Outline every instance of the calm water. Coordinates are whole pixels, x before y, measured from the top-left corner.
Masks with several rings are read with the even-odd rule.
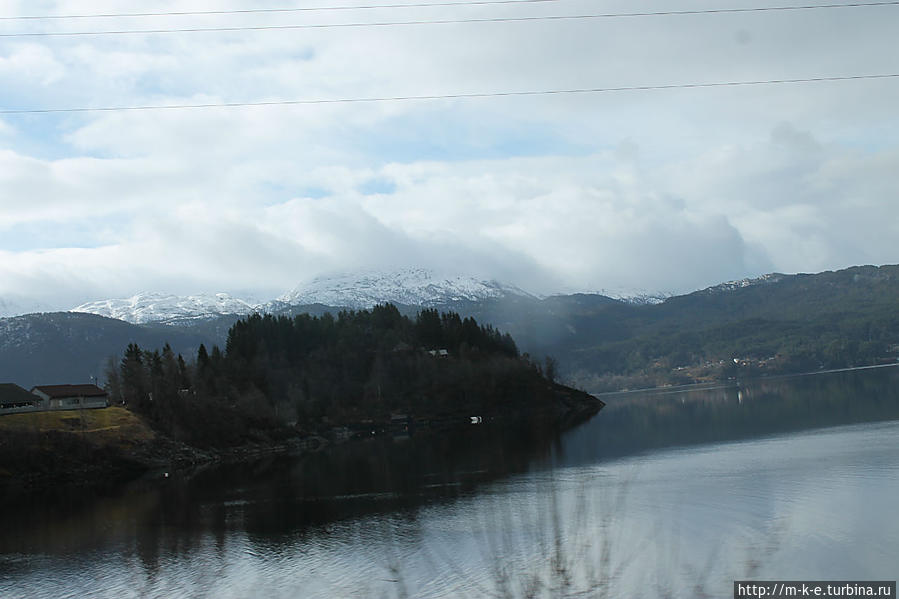
[[[895,579],[899,574],[899,419],[899,368],[759,382],[730,389],[613,397],[601,415],[560,438],[540,432],[481,428],[466,437],[355,444],[320,455],[153,478],[99,495],[73,491],[4,506],[0,547],[0,598],[117,597],[478,597],[485,596],[730,597],[733,579]]]

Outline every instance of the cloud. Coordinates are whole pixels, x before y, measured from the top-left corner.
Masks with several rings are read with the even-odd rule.
[[[54,52],[48,47],[32,43],[11,44],[8,50],[0,55],[0,80],[9,80],[24,81],[44,87],[50,86],[62,79],[65,73],[64,65],[57,59]]]
[[[0,230],[20,222],[41,221],[60,223],[71,220],[102,217],[128,210],[132,211],[152,206],[158,207],[183,198],[179,190],[184,185],[189,174],[174,161],[165,159],[104,159],[85,157],[44,160],[0,149],[0,208],[3,212]]]
[[[697,205],[718,206],[725,211],[748,244],[765,248],[774,268],[786,272],[808,272],[868,263],[880,264],[896,262],[897,256],[890,240],[895,234],[899,215],[899,205],[890,200],[899,190],[899,182],[887,173],[899,168],[899,151],[861,150],[833,142],[823,143],[807,131],[798,130],[787,124],[778,124],[766,141],[718,148],[672,166],[668,173],[670,188],[692,199]]]
[[[318,272],[350,267],[429,266],[508,280],[543,294],[563,288],[600,288],[613,281],[620,285],[636,285],[650,278],[668,288],[687,289],[691,285],[741,273],[747,260],[740,236],[724,217],[690,212],[683,201],[641,189],[637,178],[624,173],[614,176],[577,176],[587,170],[581,162],[614,162],[613,158],[601,156],[579,160],[527,159],[448,164],[389,165],[380,170],[321,172],[316,183],[333,187],[333,194],[317,198],[300,197],[267,206],[221,205],[216,198],[203,198],[149,213],[145,208],[136,211],[131,221],[110,240],[113,244],[92,249],[24,252],[5,269],[0,269],[0,281],[25,280],[32,271],[43,273],[46,286],[60,270],[69,271],[67,289],[108,289],[125,295],[144,289],[148,280],[169,290],[190,291],[229,288],[288,288]],[[361,193],[355,182],[370,180],[372,174],[396,182],[390,193]]]
[[[897,168],[896,80],[425,101],[5,116],[0,133],[0,295],[14,291],[75,302],[149,289],[173,292],[258,289],[279,293],[320,272],[337,269],[422,265],[504,279],[537,293],[612,288],[681,291],[769,271],[814,271],[862,262],[895,263]],[[0,105],[5,107],[126,106],[446,94],[853,75],[892,71],[894,37],[883,7],[732,15],[410,27],[116,36],[0,41]],[[372,11],[371,20],[459,18],[459,6]],[[464,14],[471,17],[543,15],[545,6],[469,6]],[[226,18],[170,18],[152,20],[152,27],[214,26]],[[359,20],[361,15],[292,15],[290,23]],[[229,17],[228,25],[272,24],[265,15]],[[615,1],[603,11],[630,11],[629,3]],[[67,11],[65,2],[44,5],[48,13]],[[9,14],[34,12],[27,3],[17,3]],[[577,3],[552,10],[585,12]],[[62,21],[40,27],[74,27]],[[153,10],[178,6],[166,1]]]
[[[381,219],[412,234],[426,235],[450,229],[462,239],[487,239],[500,246],[529,257],[546,272],[552,273],[569,288],[596,289],[612,286],[640,287],[650,280],[660,288],[680,290],[743,272],[749,265],[758,267],[767,261],[746,247],[739,233],[722,214],[689,205],[683,199],[663,193],[644,183],[638,171],[609,154],[575,159],[527,159],[477,162],[452,169],[442,165],[415,165],[408,169],[396,164],[386,169],[399,184],[395,193],[364,200],[369,210]]]

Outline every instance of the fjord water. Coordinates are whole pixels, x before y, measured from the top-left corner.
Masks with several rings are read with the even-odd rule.
[[[0,598],[103,597],[479,597],[483,596],[730,597],[733,579],[895,579],[899,573],[899,519],[895,515],[899,486],[899,367],[755,381],[712,389],[625,394],[608,397],[609,406],[593,419],[560,436],[533,427],[515,428],[497,423],[450,435],[348,444],[320,454],[153,477],[104,492],[68,490],[6,505],[0,520]]]

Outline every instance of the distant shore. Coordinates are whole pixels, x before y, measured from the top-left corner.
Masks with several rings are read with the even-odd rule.
[[[665,386],[660,386],[635,389],[626,389],[617,391],[587,392],[598,398],[603,397],[609,398],[619,396],[625,396],[639,394],[646,394],[661,395],[686,391],[725,389],[738,387],[742,381],[732,380],[734,381],[704,382]],[[769,380],[777,380],[826,374],[855,371],[899,367],[899,362],[891,364],[884,364],[860,366],[785,374],[746,378],[744,381]]]

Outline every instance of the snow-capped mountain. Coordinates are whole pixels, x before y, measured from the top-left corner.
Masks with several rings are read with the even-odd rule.
[[[674,296],[674,293],[655,290],[650,290],[642,288],[624,287],[616,287],[612,288],[603,288],[589,293],[600,295],[633,305],[651,305],[660,304],[670,297]]]
[[[474,301],[512,296],[534,297],[517,287],[492,280],[483,280],[461,275],[443,275],[427,269],[418,268],[386,272],[347,273],[318,277],[277,298],[276,302],[289,305],[320,304],[358,309],[369,308],[379,303],[389,302],[408,305],[427,307],[467,300]]]
[[[636,305],[652,305],[659,304],[675,294],[666,292],[628,289],[601,289],[595,293],[629,304]]]
[[[722,283],[703,290],[708,293],[716,293],[732,291],[743,288],[759,285],[763,285],[776,283],[782,280],[786,275],[778,273],[769,273],[756,278],[746,278],[738,280]]]
[[[401,270],[353,272],[319,276],[272,301],[264,303],[240,298],[224,293],[182,296],[158,293],[141,293],[129,298],[87,302],[68,311],[89,313],[121,320],[134,324],[158,323],[179,324],[206,320],[225,315],[246,315],[256,312],[280,313],[293,307],[317,304],[334,307],[364,309],[386,302],[410,306],[437,307],[464,301],[478,301],[513,297],[539,299],[515,286],[492,280],[485,280],[463,275],[440,273],[426,268],[413,268]],[[598,290],[598,294],[634,305],[661,304],[674,294],[641,290],[617,288]],[[727,282],[705,289],[704,293],[721,293],[755,285],[771,284],[783,279],[784,275],[773,273],[758,278]],[[23,313],[19,310],[7,308],[10,304],[0,300],[0,316],[11,316]]]
[[[662,303],[675,294],[669,293],[658,292],[654,293],[636,293],[623,296],[616,298],[623,302],[633,305],[654,305]]]
[[[179,324],[214,318],[223,315],[246,315],[257,311],[276,313],[292,306],[315,304],[356,309],[369,308],[377,304],[388,302],[413,306],[431,307],[465,300],[472,301],[513,296],[522,297],[535,297],[511,285],[459,275],[446,276],[424,269],[410,269],[398,271],[354,273],[320,276],[266,304],[238,298],[225,293],[182,296],[157,293],[141,293],[129,298],[105,300],[85,303],[68,311],[89,313],[121,320],[134,324],[158,323]]]
[[[104,300],[86,303],[71,309],[70,312],[79,312],[90,313],[126,321],[135,324],[143,324],[153,322],[170,323],[213,318],[222,315],[234,314],[245,315],[263,308],[258,304],[223,293],[182,296],[154,293],[140,293],[129,298]]]

